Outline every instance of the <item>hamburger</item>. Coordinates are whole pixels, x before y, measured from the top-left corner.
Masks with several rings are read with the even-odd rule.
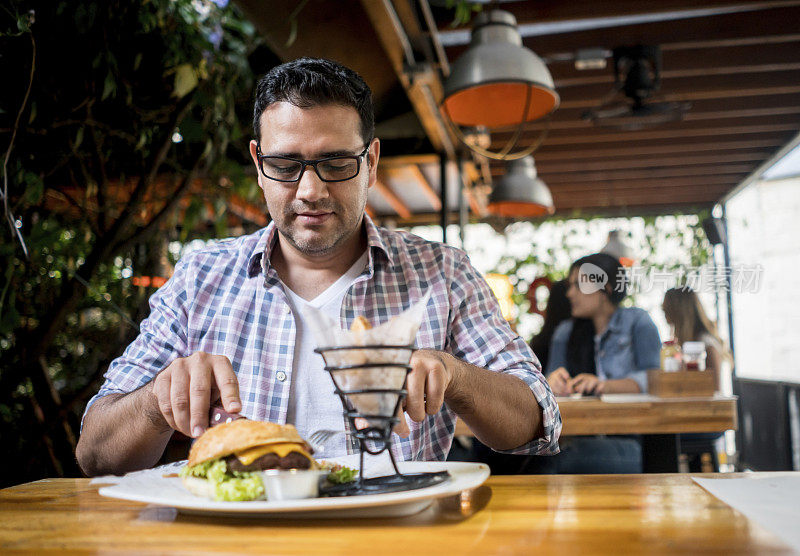
[[[196,440],[190,451],[187,464],[180,472],[184,486],[194,494],[221,501],[244,501],[264,498],[264,488],[260,472],[269,469],[316,469],[317,465],[312,456],[313,450],[302,438],[293,425],[240,419],[210,428]]]

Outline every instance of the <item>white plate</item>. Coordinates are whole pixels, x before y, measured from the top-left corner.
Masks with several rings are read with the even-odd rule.
[[[489,468],[485,464],[466,462],[398,462],[401,473],[448,471],[451,478],[443,483],[425,488],[401,492],[343,497],[280,501],[220,502],[194,496],[183,487],[180,478],[162,476],[177,470],[174,465],[136,472],[117,479],[117,484],[100,488],[98,493],[103,496],[177,508],[181,513],[239,516],[258,516],[268,518],[280,518],[291,512],[291,517],[336,518],[365,516],[374,517],[397,517],[415,514],[428,507],[434,499],[456,494],[464,490],[480,486],[489,476]]]

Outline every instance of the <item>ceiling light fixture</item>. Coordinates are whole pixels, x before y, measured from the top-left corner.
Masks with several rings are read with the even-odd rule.
[[[548,117],[559,105],[560,99],[554,88],[553,79],[544,62],[529,49],[524,47],[513,14],[500,10],[482,12],[476,17],[469,49],[452,65],[450,74],[445,83],[442,110],[457,137],[475,153],[497,160],[511,160],[520,159],[532,153],[543,141],[546,131],[529,147],[514,152],[526,124]],[[462,128],[482,127],[491,131],[503,128],[513,128],[514,132],[503,148],[494,152],[468,141]]]
[[[488,208],[490,213],[504,217],[535,217],[553,214],[555,209],[551,193],[548,187],[537,175],[533,156],[527,156],[520,159],[513,160],[507,163],[507,172],[497,181],[489,199]]]

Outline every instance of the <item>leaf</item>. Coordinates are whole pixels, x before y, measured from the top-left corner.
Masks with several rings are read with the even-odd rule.
[[[26,176],[27,185],[25,189],[25,199],[31,204],[36,204],[40,202],[44,191],[44,181],[35,175],[28,173]]]
[[[290,30],[289,35],[286,42],[284,46],[287,48],[291,47],[294,43],[297,37],[298,24],[296,19],[292,19],[290,22]]]
[[[116,91],[116,83],[112,74],[109,71],[105,79],[103,92],[101,96],[101,100],[105,100],[107,98]]]
[[[73,149],[77,150],[78,148],[81,144],[83,140],[84,132],[84,127],[80,127],[77,132],[73,146]]]
[[[186,63],[181,65],[176,68],[175,73],[174,87],[173,96],[179,98],[183,98],[197,86],[198,82],[196,73],[191,64]]]

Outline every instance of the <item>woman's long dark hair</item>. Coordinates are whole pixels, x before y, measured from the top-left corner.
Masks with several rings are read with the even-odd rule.
[[[544,317],[544,323],[539,333],[531,340],[530,345],[533,351],[538,358],[541,364],[543,369],[547,367],[547,362],[549,358],[549,350],[550,344],[555,328],[563,321],[570,318],[571,314],[571,310],[569,301],[566,296],[566,292],[568,284],[568,280],[561,280],[552,284],[550,290]]]
[[[596,332],[593,321],[585,318],[573,318],[573,327],[567,345],[567,369],[572,377],[582,373],[596,374],[596,368],[594,339]],[[617,259],[610,255],[603,253],[597,253],[577,259],[570,267],[570,275],[576,269],[587,263],[597,266],[605,272],[608,277],[608,281],[603,290],[613,305],[617,307],[626,295],[627,285],[624,268]]]

